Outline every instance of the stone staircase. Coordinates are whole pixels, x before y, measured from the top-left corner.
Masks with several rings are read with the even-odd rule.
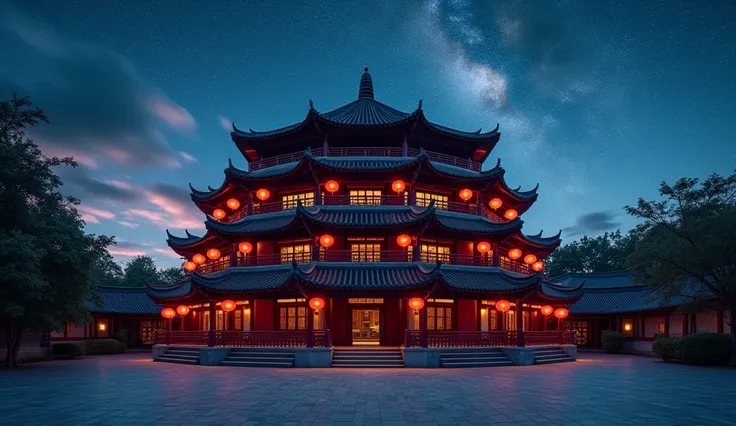
[[[219,365],[226,366],[255,367],[286,368],[293,368],[295,364],[295,355],[291,353],[274,351],[273,349],[265,348],[233,348]]]
[[[403,356],[399,348],[394,349],[334,349],[331,365],[331,367],[350,368],[404,368]]]
[[[197,348],[183,348],[171,347],[158,357],[154,359],[154,361],[163,362],[185,364],[199,364],[199,353],[201,351]]]
[[[440,366],[443,368],[457,368],[509,366],[514,365],[499,348],[465,348],[460,350],[444,351],[440,353]]]
[[[535,348],[534,352],[534,356],[535,364],[539,365],[542,364],[548,364],[566,362],[571,362],[576,361],[559,347],[546,347],[544,348]]]

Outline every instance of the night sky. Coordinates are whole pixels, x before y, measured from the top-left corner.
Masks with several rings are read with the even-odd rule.
[[[509,185],[527,190],[540,182],[540,199],[524,216],[526,233],[555,233],[562,228],[564,241],[635,225],[621,208],[640,197],[654,198],[661,180],[730,173],[736,166],[736,3],[724,1],[602,2],[398,1],[262,1],[171,2],[167,1],[0,1],[0,96],[6,100],[14,90],[45,108],[52,124],[33,129],[32,136],[48,155],[74,155],[81,167],[59,171],[65,181],[64,192],[79,197],[89,233],[116,235],[119,245],[111,250],[122,263],[138,254],[150,254],[163,267],[181,263],[166,246],[164,230],[202,232],[204,217],[189,199],[188,182],[200,189],[220,186],[228,158],[243,169],[247,165],[228,136],[232,120],[242,129],[269,130],[303,120],[310,100],[323,113],[356,99],[363,66],[369,66],[378,100],[403,111],[414,111],[420,98],[430,121],[464,130],[491,129],[499,122],[502,139],[487,161],[491,167],[500,156]]]

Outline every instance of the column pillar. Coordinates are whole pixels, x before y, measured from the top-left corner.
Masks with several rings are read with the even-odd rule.
[[[717,333],[722,333],[724,332],[724,328],[723,323],[724,322],[723,318],[724,314],[723,310],[719,309],[717,312]]]
[[[408,157],[408,143],[406,133],[403,138],[402,147],[402,157]]]
[[[418,262],[420,257],[420,249],[419,238],[417,235],[415,243],[413,246],[412,257],[412,261],[414,262]]]
[[[416,205],[416,191],[413,184],[412,185],[409,191],[408,202],[409,205]]]
[[[683,337],[688,334],[689,329],[688,328],[689,323],[688,318],[689,320],[689,316],[688,314],[684,314],[683,316],[682,314],[682,335]]]
[[[476,191],[476,204],[477,202],[476,209],[476,214],[479,216],[483,215],[482,214],[482,208],[481,195],[480,191]]]
[[[237,265],[237,260],[238,248],[237,244],[231,244],[230,256],[229,261],[229,266],[232,267],[236,267]]]
[[[169,345],[170,345],[171,340],[172,322],[172,318],[168,318],[167,321],[167,325],[166,344]]]
[[[697,315],[696,313],[692,313],[691,316],[691,332],[693,333],[697,333]]]
[[[497,267],[499,267],[500,263],[500,256],[498,244],[494,244],[493,246],[492,261],[492,266]]]
[[[253,194],[249,191],[248,202],[247,200],[246,211],[246,215],[249,216],[253,214],[253,203],[252,198]]]
[[[314,310],[307,303],[307,330],[306,347],[310,348],[314,346]]]
[[[427,318],[427,307],[425,302],[425,306],[419,310],[420,318],[420,339],[421,347],[428,348],[428,341]]]
[[[324,136],[322,147],[322,156],[327,157],[329,156],[329,148],[328,137],[326,133]]]
[[[516,345],[519,347],[524,347],[525,343],[523,327],[523,305],[522,300],[517,300],[516,303],[516,314],[515,312],[516,318]]]
[[[664,333],[669,336],[670,328],[670,318],[669,314],[665,314],[664,319]]]
[[[318,183],[316,183],[315,195],[314,204],[316,205],[320,205],[322,204],[321,185]]]
[[[208,343],[208,347],[212,347],[216,346],[216,303],[214,300],[210,300],[209,305],[209,322]]]

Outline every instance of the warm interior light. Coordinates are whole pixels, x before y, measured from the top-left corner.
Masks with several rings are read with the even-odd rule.
[[[233,198],[231,198],[227,200],[226,204],[231,210],[235,210],[239,208],[240,207],[240,203],[237,199]]]
[[[203,264],[206,260],[206,258],[201,254],[196,254],[192,257],[192,261],[196,264]]]
[[[106,323],[104,323],[100,322],[99,324],[98,322],[98,330],[101,331],[105,331],[106,329]]]
[[[545,305],[541,307],[540,310],[543,315],[548,316],[553,313],[554,309],[553,307],[548,305]]]
[[[473,192],[469,189],[465,188],[467,189],[462,189],[459,193],[460,198],[464,200],[464,201],[468,201],[473,196]]]
[[[490,243],[486,242],[479,242],[477,245],[477,249],[480,253],[484,254],[490,251],[491,246]]]
[[[502,200],[499,198],[493,198],[489,201],[489,205],[493,210],[500,208],[503,204]]]
[[[321,246],[327,248],[331,247],[334,243],[334,237],[328,234],[325,234],[320,237],[319,241]]]
[[[332,193],[336,192],[339,188],[339,183],[334,180],[330,180],[325,183],[325,188],[328,192]]]
[[[266,189],[262,188],[263,189],[259,189],[256,193],[257,198],[261,200],[262,201],[267,200],[270,196],[270,191]]]
[[[532,264],[532,269],[537,272],[543,271],[545,267],[545,263],[542,261],[537,261]]]
[[[420,310],[424,307],[425,301],[424,303],[424,299],[417,297],[413,298],[411,298],[408,303],[409,303],[409,307],[414,310]]]
[[[247,254],[251,253],[253,248],[251,243],[247,242],[241,242],[238,247],[239,251],[245,254]]]
[[[511,306],[510,302],[509,302],[505,300],[500,300],[495,303],[495,305],[496,309],[501,312],[505,312],[509,310]]]
[[[524,256],[524,261],[525,263],[530,265],[536,262],[537,261],[537,257],[533,254],[526,254],[528,255]]]
[[[173,318],[176,314],[175,310],[171,308],[165,308],[161,310],[161,314],[163,318],[169,319]]]
[[[193,272],[196,268],[197,267],[196,263],[195,263],[191,261],[186,261],[185,263],[184,261],[183,267],[186,271],[191,272]]]
[[[411,244],[411,237],[406,234],[402,234],[397,237],[397,243],[400,247],[405,248]]]
[[[567,317],[569,312],[567,309],[563,308],[559,308],[554,311],[555,318],[556,317],[560,319],[563,319]]]
[[[177,314],[181,316],[185,316],[189,313],[189,309],[187,306],[183,305],[179,305],[176,309]]]
[[[627,331],[631,331],[632,329],[632,325],[630,323],[626,323],[625,325],[624,323],[624,330]]]
[[[212,249],[207,250],[206,255],[209,259],[214,260],[218,259],[221,255],[220,251],[217,249],[212,248]]]
[[[226,213],[224,210],[220,209],[215,209],[212,214],[212,215],[215,219],[220,220],[226,217]]]
[[[309,300],[309,304],[310,306],[313,310],[317,310],[322,309],[325,305],[325,300],[321,298],[317,297]]]
[[[397,180],[392,183],[392,188],[394,192],[400,193],[404,191],[405,189],[405,183],[401,180]]]
[[[509,220],[513,220],[517,218],[518,216],[518,212],[514,209],[509,209],[504,213],[504,217]]]
[[[236,308],[236,304],[234,301],[230,300],[226,300],[221,303],[221,307],[224,312],[228,312],[232,311]]]
[[[522,252],[520,249],[516,248],[513,248],[508,251],[508,257],[514,260],[518,259],[522,256]]]

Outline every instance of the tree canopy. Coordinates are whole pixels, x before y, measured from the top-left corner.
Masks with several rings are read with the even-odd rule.
[[[637,279],[655,285],[657,294],[665,300],[678,297],[697,303],[707,302],[714,303],[721,309],[728,309],[730,313],[730,324],[734,325],[734,316],[736,312],[736,173],[729,176],[712,175],[702,182],[694,178],[683,178],[671,185],[662,181],[659,192],[663,199],[648,201],[640,198],[635,206],[625,207],[628,213],[645,221],[639,228],[643,237],[627,260],[627,265],[636,272]],[[736,327],[731,326],[732,342],[731,364],[736,366]]]
[[[65,322],[84,323],[89,319],[86,304],[93,290],[96,270],[104,267],[108,255],[106,248],[114,241],[109,237],[84,234],[84,224],[75,208],[79,201],[61,195],[58,188],[63,184],[52,168],[59,166],[77,166],[72,158],[45,157],[36,144],[26,137],[26,129],[48,120],[42,110],[34,107],[29,99],[13,96],[11,100],[0,102],[0,326],[3,330],[7,344],[6,365],[15,366],[23,330],[43,332],[63,329]]]
[[[623,235],[620,231],[607,232],[602,235],[594,237],[583,236],[580,240],[571,242],[557,249],[547,260],[547,274],[552,277],[568,273],[608,272],[626,269],[626,258],[633,250],[637,242],[641,238],[639,230],[635,230]]]

